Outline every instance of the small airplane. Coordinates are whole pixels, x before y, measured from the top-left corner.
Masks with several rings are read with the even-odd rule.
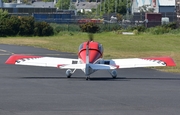
[[[56,67],[62,69],[67,69],[66,74],[67,78],[70,78],[74,72],[78,69],[81,69],[84,73],[86,77],[86,80],[89,80],[91,74],[97,71],[98,70],[108,70],[113,79],[117,77],[117,73],[116,69],[124,68],[128,68],[147,67],[166,66],[177,66],[171,57],[164,57],[144,58],[137,58],[117,59],[103,59],[103,48],[102,44],[99,43],[94,41],[88,41],[83,43],[79,46],[78,59],[65,58],[49,57],[45,57],[30,55],[15,54],[9,57],[5,63],[7,64],[24,65],[35,66],[52,67]]]

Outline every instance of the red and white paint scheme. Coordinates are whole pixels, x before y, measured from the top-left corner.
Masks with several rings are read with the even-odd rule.
[[[166,66],[175,66],[175,64],[172,58],[168,57],[164,57],[146,58],[137,58],[117,59],[103,59],[103,47],[100,43],[92,41],[88,41],[81,44],[79,47],[78,59],[65,58],[47,57],[35,56],[29,55],[15,54],[9,57],[5,63],[8,64],[24,65],[35,66],[52,67],[56,67],[62,69],[67,69],[66,72],[67,77],[70,78],[73,73],[74,73],[76,69],[80,69],[84,72],[86,76],[86,80],[88,80],[91,74],[96,71],[99,70],[108,70],[112,77],[116,79],[117,75],[116,69],[124,68],[128,68],[147,67]]]

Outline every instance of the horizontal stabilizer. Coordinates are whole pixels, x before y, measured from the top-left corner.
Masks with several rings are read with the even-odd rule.
[[[112,69],[116,69],[117,67],[116,66],[101,64],[68,64],[66,65],[58,65],[58,68],[65,69],[83,69],[87,67],[86,65],[89,65],[87,66],[94,70],[99,70]]]
[[[90,67],[95,70],[99,70],[112,69],[117,69],[117,67],[115,66],[102,64],[90,64]]]
[[[58,68],[65,69],[84,69],[86,66],[86,64],[68,64],[66,65],[58,65]]]

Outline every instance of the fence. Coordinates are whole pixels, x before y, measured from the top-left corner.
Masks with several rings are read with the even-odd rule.
[[[88,19],[84,16],[75,16],[75,14],[68,12],[61,11],[59,12],[54,8],[3,8],[3,10],[7,10],[10,14],[14,15],[23,16],[34,16],[35,20],[38,21],[45,21],[49,23],[52,23],[63,24],[64,28],[67,28],[64,30],[70,31],[72,27],[73,29],[71,30],[79,30],[76,26],[80,25],[79,24],[87,22],[92,21],[95,23],[99,23],[97,24],[101,27],[101,31],[107,31],[116,30],[122,28],[126,28],[124,29],[134,26],[138,26],[143,25],[149,27],[154,26],[161,25],[162,22],[161,21],[153,20],[146,22],[145,17],[145,13],[134,13],[133,15],[129,15],[129,20],[125,20],[121,21],[115,23],[110,21],[110,19],[111,15],[115,16],[115,14],[109,14],[107,18],[107,16],[104,16],[108,19],[106,21],[98,20],[90,20]],[[172,12],[164,12],[166,13],[161,13],[161,16],[169,19],[169,22],[175,22],[177,21],[177,17],[176,13]]]
[[[54,27],[55,31],[59,32],[62,31],[81,31],[79,25],[81,24],[76,23],[62,24],[55,24],[51,23],[52,26]],[[100,28],[100,32],[113,31],[122,29],[121,25],[117,24],[112,24],[108,23],[106,24],[97,24]]]

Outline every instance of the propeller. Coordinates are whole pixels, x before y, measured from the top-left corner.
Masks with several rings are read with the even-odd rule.
[[[94,36],[93,33],[89,33],[88,35],[89,41],[93,41]]]

